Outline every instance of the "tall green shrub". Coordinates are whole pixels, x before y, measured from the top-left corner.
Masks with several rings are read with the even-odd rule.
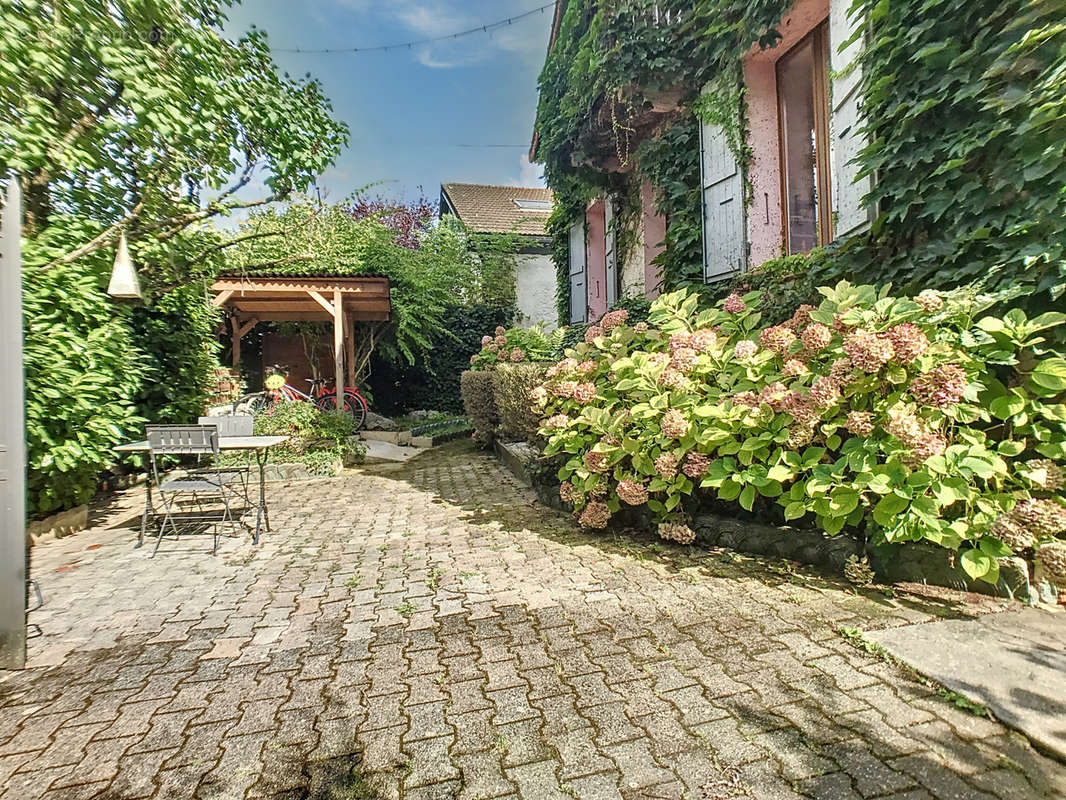
[[[533,442],[537,439],[540,415],[533,405],[532,396],[533,390],[543,382],[548,365],[542,362],[501,364],[490,373],[494,376],[493,390],[495,403],[499,417],[499,434],[506,439]]]
[[[480,447],[491,447],[499,421],[499,412],[495,404],[493,372],[487,371],[473,371],[469,370],[462,373],[460,383],[464,409],[474,428],[473,439]]]

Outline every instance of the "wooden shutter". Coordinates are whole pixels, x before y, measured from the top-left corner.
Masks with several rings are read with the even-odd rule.
[[[585,237],[585,226],[583,221],[571,226],[569,233],[569,281],[570,303],[570,323],[578,323],[586,321],[588,303],[587,292],[587,279]]]
[[[701,160],[703,212],[704,282],[717,281],[744,270],[746,265],[746,247],[744,225],[743,185],[740,167],[729,145],[724,127],[701,122]]]
[[[864,23],[864,19],[848,17],[853,0],[830,0],[829,43],[832,84],[831,135],[834,167],[833,192],[837,214],[835,236],[839,238],[862,230],[868,226],[871,218],[870,210],[861,200],[872,188],[872,177],[857,178],[860,168],[853,160],[866,143],[859,130],[864,123],[861,117],[861,73],[857,60],[863,48],[863,36],[858,36],[845,47],[841,48]]]
[[[609,310],[617,301],[619,284],[616,245],[617,238],[614,223],[614,199],[607,195],[605,199],[604,214],[605,223],[604,227],[605,239],[606,293],[606,303]]]

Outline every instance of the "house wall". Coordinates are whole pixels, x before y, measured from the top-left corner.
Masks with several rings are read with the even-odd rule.
[[[554,329],[557,325],[557,313],[555,301],[556,281],[556,270],[549,254],[523,253],[516,256],[516,291],[518,318],[518,324],[527,327],[537,323],[543,323],[547,329]]]
[[[587,232],[587,266],[589,322],[597,320],[607,311],[606,288],[605,215],[604,199],[598,199],[589,204],[586,212]]]
[[[267,368],[279,365],[288,368],[288,384],[308,394],[310,385],[305,379],[313,377],[311,366],[308,361],[301,336],[285,336],[274,333],[268,333],[263,336],[261,348],[263,373],[265,376]],[[332,379],[334,372],[332,334],[321,338],[319,365],[319,374]]]
[[[650,182],[646,180],[642,184],[641,191],[642,213],[642,242],[644,274],[644,292],[647,297],[653,299],[660,294],[661,277],[659,267],[651,263],[665,248],[666,218],[657,211],[654,195],[654,188]]]
[[[743,59],[744,80],[747,93],[749,136],[748,143],[752,151],[752,160],[748,167],[748,178],[752,187],[752,201],[747,218],[747,233],[750,246],[749,269],[783,254],[783,219],[779,141],[779,121],[775,65],[780,57],[828,17],[829,0],[796,0],[792,10],[783,17],[778,28],[783,36],[774,49],[766,50],[752,49]]]

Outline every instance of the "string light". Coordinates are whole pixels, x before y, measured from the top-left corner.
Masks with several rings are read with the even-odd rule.
[[[520,14],[494,22],[447,35],[393,44],[368,47],[342,48],[271,48],[274,52],[283,53],[310,54],[348,53],[383,52],[399,49],[412,49],[414,46],[454,40],[473,34],[485,33],[505,27],[554,7],[555,3],[553,2]]]

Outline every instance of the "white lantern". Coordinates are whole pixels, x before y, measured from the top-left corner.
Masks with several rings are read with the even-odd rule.
[[[137,274],[129,254],[125,233],[123,232],[120,236],[117,252],[107,292],[110,297],[117,299],[142,299],[142,294]]]

